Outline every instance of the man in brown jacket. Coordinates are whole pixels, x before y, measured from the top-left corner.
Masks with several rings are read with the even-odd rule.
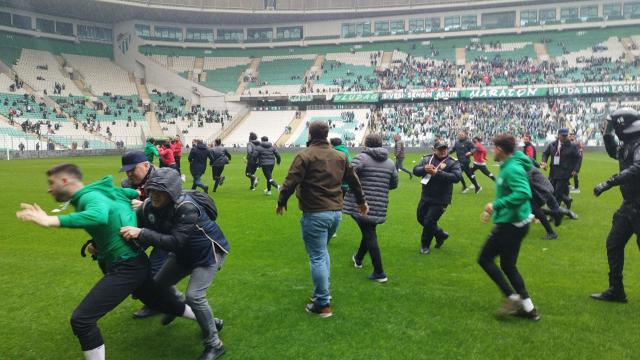
[[[299,206],[303,213],[301,224],[304,242],[310,261],[311,275],[314,286],[312,302],[306,305],[306,311],[327,318],[333,314],[330,305],[329,283],[330,271],[330,259],[327,247],[329,241],[335,232],[341,220],[341,212],[343,205],[343,199],[341,187],[343,180],[348,184],[355,197],[361,214],[366,215],[369,207],[365,201],[360,182],[344,153],[336,151],[332,148],[327,140],[329,129],[325,122],[318,121],[309,125],[309,141],[306,149],[297,154],[281,187],[276,211],[277,215],[282,215],[287,208],[287,201],[296,189],[299,202]]]

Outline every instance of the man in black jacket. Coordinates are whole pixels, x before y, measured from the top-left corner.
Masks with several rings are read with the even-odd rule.
[[[191,150],[188,157],[188,160],[190,164],[190,170],[193,180],[192,190],[194,190],[198,187],[202,188],[205,193],[208,193],[208,186],[203,183],[200,179],[204,174],[206,170],[207,164],[207,160],[213,159],[209,150],[202,140],[196,140],[196,144]]]
[[[126,240],[135,240],[142,246],[160,247],[171,253],[159,273],[154,277],[154,281],[162,286],[174,286],[184,277],[189,276],[186,294],[186,300],[201,328],[205,350],[199,360],[214,360],[226,352],[219,338],[217,328],[221,326],[221,322],[215,320],[207,298],[207,291],[217,273],[221,269],[229,250],[229,245],[221,229],[209,216],[205,209],[190,195],[182,191],[182,183],[178,173],[167,168],[163,168],[154,173],[149,179],[144,187],[151,195],[137,211],[138,227],[127,226],[120,229],[120,233]],[[166,325],[175,319],[176,314],[166,315],[162,323]]]
[[[460,132],[458,135],[458,139],[449,150],[449,153],[455,153],[462,171],[466,174],[474,186],[476,194],[480,191],[480,187],[476,180],[475,176],[471,170],[470,165],[470,158],[476,150],[474,145],[467,137],[465,132]],[[466,193],[469,190],[463,177],[459,177],[463,187],[462,193]]]
[[[256,154],[254,155],[257,160],[260,167],[261,167],[267,183],[265,191],[264,190],[265,195],[271,195],[271,187],[274,186],[279,190],[279,186],[274,179],[273,181],[272,175],[273,169],[276,163],[280,166],[281,160],[280,155],[275,147],[268,141],[268,137],[262,136],[260,145],[256,147]]]
[[[612,226],[606,242],[609,270],[609,288],[601,293],[592,294],[593,299],[599,300],[627,303],[627,298],[624,290],[623,279],[624,249],[631,236],[635,233],[640,244],[640,115],[635,109],[623,108],[613,112],[607,122],[603,138],[608,155],[619,161],[620,172],[595,187],[594,192],[595,196],[599,196],[604,192],[615,186],[619,186],[623,199],[622,205],[613,216]],[[623,143],[619,145],[615,139],[614,132]]]
[[[256,157],[256,148],[260,145],[260,141],[257,140],[257,136],[255,133],[251,132],[249,137],[249,141],[246,146],[246,164],[245,175],[249,178],[250,182],[250,190],[254,192],[258,182],[258,178],[254,175],[258,167],[258,161]]]
[[[231,159],[231,154],[222,146],[221,139],[215,139],[214,146],[210,151],[211,153],[211,159],[210,164],[212,168],[212,172],[213,176],[214,184],[213,192],[217,192],[218,185],[223,185],[225,178],[222,174],[224,170],[225,165],[229,163]]]
[[[413,169],[413,174],[422,178],[422,190],[421,199],[418,205],[417,212],[417,220],[423,227],[421,239],[421,254],[430,254],[430,246],[434,235],[436,239],[436,248],[440,248],[444,242],[450,235],[442,229],[439,228],[437,222],[444,213],[448,205],[451,204],[453,184],[462,180],[462,173],[460,164],[449,156],[448,149],[448,145],[443,142],[434,144],[434,154],[425,156],[420,164]]]
[[[554,194],[559,204],[565,202],[567,209],[571,208],[572,199],[569,196],[569,181],[577,172],[579,164],[579,153],[577,147],[568,138],[568,129],[564,128],[558,130],[558,139],[547,146],[543,153],[540,165],[545,171],[549,166],[550,170],[549,178],[554,188]],[[550,157],[552,160],[550,165],[547,163]]]

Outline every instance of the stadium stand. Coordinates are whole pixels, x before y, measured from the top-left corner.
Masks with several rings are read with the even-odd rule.
[[[227,146],[241,147],[246,145],[248,138],[250,132],[254,132],[260,136],[267,136],[274,144],[284,132],[286,127],[289,125],[295,114],[294,110],[286,110],[284,111],[252,111],[249,116],[230,133],[227,137],[223,139],[223,143]]]
[[[310,124],[316,121],[324,121],[328,123],[330,128],[329,133],[329,138],[336,137],[342,139],[344,143],[350,146],[355,146],[361,144],[368,126],[369,121],[371,114],[369,109],[352,109],[344,110],[339,109],[335,110],[307,110],[304,125],[292,130],[293,132],[289,142],[285,145],[298,147],[305,146],[308,139],[308,128]]]
[[[137,95],[136,85],[130,81],[129,74],[109,59],[96,57],[68,54],[62,54],[72,68],[80,73],[88,85],[92,94],[97,95],[109,94],[126,95]]]
[[[81,95],[82,93],[68,75],[63,74],[64,70],[60,68],[60,64],[53,54],[46,51],[28,49],[24,49],[16,65],[12,66],[14,70],[23,81],[31,86],[38,94],[45,95],[63,94],[72,95]]]

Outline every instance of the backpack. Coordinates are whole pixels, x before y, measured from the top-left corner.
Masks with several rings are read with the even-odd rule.
[[[207,194],[203,192],[199,192],[194,190],[184,190],[182,195],[178,199],[175,207],[177,208],[183,204],[188,203],[195,203],[196,207],[205,211],[205,212],[210,219],[215,222],[217,218],[218,213],[217,208],[213,199]]]

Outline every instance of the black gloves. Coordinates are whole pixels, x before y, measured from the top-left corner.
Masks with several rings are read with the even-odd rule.
[[[607,180],[597,185],[594,189],[594,194],[597,198],[599,196],[606,191],[610,189],[617,184],[615,182],[615,177],[612,177]]]

